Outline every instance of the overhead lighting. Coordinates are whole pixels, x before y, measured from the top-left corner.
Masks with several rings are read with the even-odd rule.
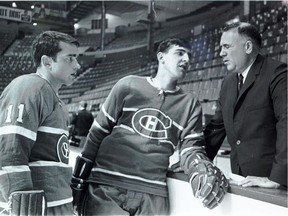
[[[33,26],[37,26],[37,23],[33,23]]]
[[[240,20],[238,15],[236,18],[235,16],[235,18],[230,20],[225,23],[229,25],[230,25],[230,24],[239,22]]]
[[[74,29],[79,29],[79,24],[77,23],[74,24]]]
[[[17,7],[17,4],[14,2],[12,2],[12,7],[15,8]]]
[[[36,7],[33,5],[31,5],[31,9],[34,9]]]

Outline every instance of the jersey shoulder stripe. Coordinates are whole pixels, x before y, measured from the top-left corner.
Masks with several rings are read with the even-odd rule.
[[[8,126],[4,126],[0,127],[0,136],[3,135],[14,134],[18,134],[23,136],[34,141],[36,140],[37,134],[34,132],[30,130],[20,126],[14,125],[6,125]]]

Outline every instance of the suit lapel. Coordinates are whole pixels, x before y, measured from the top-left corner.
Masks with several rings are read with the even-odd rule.
[[[255,61],[251,67],[248,73],[245,81],[242,88],[239,93],[239,95],[236,102],[236,107],[239,100],[243,95],[246,91],[248,91],[251,86],[252,86],[255,81],[257,76],[260,72],[261,66],[262,68],[263,60],[264,58],[260,55],[258,55]]]
[[[230,117],[229,119],[233,120],[234,116],[234,112],[237,100],[237,96],[238,92],[237,85],[238,82],[237,73],[233,73],[233,75],[229,81],[227,82],[229,83],[227,91],[231,92],[230,93],[229,96],[230,96],[227,102],[229,102],[228,106],[230,111],[228,115],[230,115]],[[233,126],[232,122],[231,123]]]

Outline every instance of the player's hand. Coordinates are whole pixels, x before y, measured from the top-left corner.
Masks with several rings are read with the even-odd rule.
[[[257,186],[265,188],[279,188],[280,186],[280,184],[270,180],[266,177],[265,177],[247,176],[246,178],[239,182],[238,181],[238,185],[243,186],[241,187],[246,187]]]
[[[213,163],[209,162],[207,163],[199,163],[197,166],[197,171],[192,175],[191,180],[191,184],[194,196],[197,198],[203,199],[203,205],[208,208],[212,209],[222,202],[223,199],[228,187],[228,182],[226,178],[219,168],[216,167]]]

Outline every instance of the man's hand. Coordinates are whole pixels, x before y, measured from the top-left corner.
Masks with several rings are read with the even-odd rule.
[[[203,199],[203,205],[208,208],[212,209],[222,202],[223,199],[228,187],[228,182],[226,178],[219,168],[216,167],[212,162],[204,160],[197,160],[197,158],[194,162],[194,167],[190,181],[192,188],[194,196],[197,198]]]
[[[246,178],[236,183],[236,184],[240,186],[245,187],[257,186],[265,188],[279,188],[280,186],[280,184],[270,180],[266,177],[265,177],[247,176]],[[231,182],[231,184],[235,184],[235,182]]]

